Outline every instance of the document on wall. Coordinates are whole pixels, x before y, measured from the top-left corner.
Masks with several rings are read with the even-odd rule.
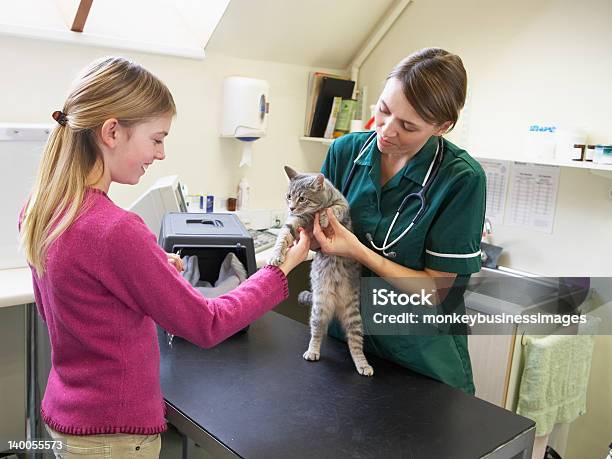
[[[555,166],[514,162],[510,176],[510,195],[508,208],[505,217],[505,223],[510,226],[525,228],[543,232],[552,233],[555,212],[559,178],[559,166]]]
[[[502,224],[504,216],[508,180],[511,163],[509,161],[479,160],[480,163],[486,175],[487,186],[486,207],[486,216],[491,222],[494,227],[498,224]]]

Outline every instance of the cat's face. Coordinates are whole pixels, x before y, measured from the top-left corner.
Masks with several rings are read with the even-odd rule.
[[[325,191],[324,188],[324,178],[322,174],[299,174],[290,168],[284,167],[290,180],[289,187],[286,197],[287,206],[292,215],[304,215],[313,214],[321,209],[322,204]]]

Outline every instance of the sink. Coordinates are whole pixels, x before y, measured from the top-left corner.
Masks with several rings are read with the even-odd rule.
[[[538,277],[513,273],[498,269],[483,268],[480,272],[472,275],[466,288],[465,297],[465,303],[469,314],[479,313],[497,315],[504,313],[513,315],[540,314],[581,314],[580,307],[589,294],[590,278]],[[537,329],[538,333],[546,334],[550,332],[550,327],[536,326],[529,326],[530,331]],[[501,330],[499,326],[492,326],[491,330]]]

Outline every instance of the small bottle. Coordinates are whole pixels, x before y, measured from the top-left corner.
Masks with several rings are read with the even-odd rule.
[[[585,159],[585,149],[586,145],[584,144],[574,144],[573,147],[572,151],[573,153],[571,159],[574,161],[584,161]]]
[[[206,213],[210,213],[214,212],[214,195],[207,195],[206,198]]]
[[[245,210],[248,208],[248,204],[250,191],[250,187],[247,178],[242,178],[239,184],[238,189],[237,210]]]

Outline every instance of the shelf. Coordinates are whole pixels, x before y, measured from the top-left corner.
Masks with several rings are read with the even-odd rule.
[[[612,164],[601,164],[588,161],[570,161],[572,162],[556,160],[540,160],[529,158],[515,157],[511,158],[505,157],[502,158],[493,156],[470,154],[476,159],[499,161],[523,162],[527,163],[536,164],[584,169],[587,169],[595,171],[607,171],[612,172]],[[336,139],[331,139],[315,137],[310,137],[302,136],[300,140],[320,143],[324,145],[330,145]]]
[[[323,138],[315,137],[308,137],[302,136],[304,137],[300,137],[300,140],[314,142],[320,143],[324,145],[331,145],[334,139]]]
[[[499,161],[503,161],[522,162],[536,164],[565,167],[594,170],[605,171],[612,171],[612,165],[608,164],[600,164],[587,161],[575,161],[545,160],[540,160],[529,158],[524,158],[516,157],[510,158],[506,157],[502,158],[492,156],[472,154],[472,156],[476,159]]]

